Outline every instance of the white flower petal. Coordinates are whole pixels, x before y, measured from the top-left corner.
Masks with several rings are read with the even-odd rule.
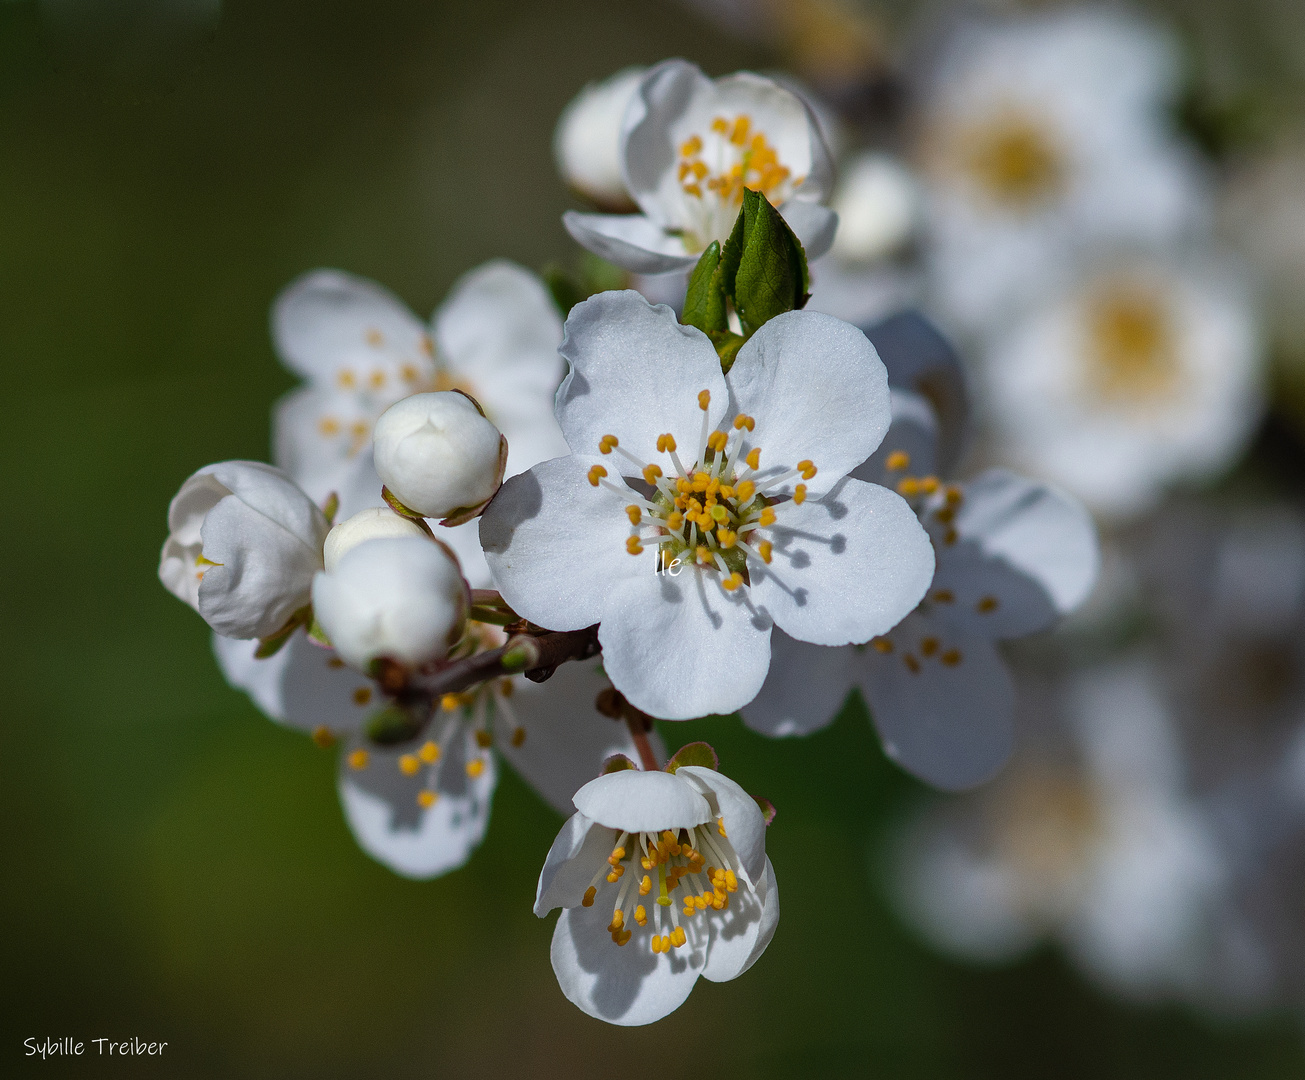
[[[801,243],[808,261],[812,261],[827,253],[832,246],[838,229],[839,218],[836,212],[818,203],[795,197],[783,203],[778,209]]]
[[[757,905],[759,912],[749,911],[743,917],[743,905],[738,900],[742,889],[732,897],[723,925],[715,927],[707,961],[702,973],[706,979],[716,982],[729,981],[742,975],[758,960],[773,938],[780,914],[779,895],[772,864],[766,856],[762,871],[754,887],[748,890],[747,906]]]
[[[428,766],[409,776],[398,766],[398,758],[411,749],[386,750],[369,743],[354,743],[367,748],[368,762],[364,769],[354,769],[349,763],[350,753],[342,753],[338,787],[347,821],[362,849],[398,874],[419,880],[439,876],[463,865],[483,839],[488,821],[497,775],[492,755],[483,755],[484,768],[475,779],[467,775],[465,764],[479,752],[472,733],[469,729],[444,745],[434,789],[438,796],[433,805],[423,808],[417,801],[418,794],[429,787]]]
[[[656,448],[659,434],[673,434],[681,453],[693,457],[699,441],[703,414],[697,397],[702,390],[710,391],[708,422],[713,430],[725,415],[728,406],[726,384],[715,349],[700,330],[680,325],[671,307],[650,305],[638,292],[628,291],[601,293],[575,306],[567,320],[561,352],[571,367],[557,394],[557,419],[574,454],[594,455],[604,435],[616,435],[622,448],[646,463],[661,460],[668,475],[672,467]],[[635,476],[640,472],[620,457],[610,456],[604,462],[609,472]]]
[[[863,642],[892,628],[919,603],[934,575],[934,549],[916,516],[901,497],[881,487],[848,478],[822,499],[780,505],[776,524],[768,531],[774,542],[773,562],[767,566],[751,565],[753,597],[782,629],[797,639],[827,646]]]
[[[651,553],[646,560],[629,554],[625,546],[630,524],[625,514],[626,499],[607,489],[590,485],[585,475],[598,458],[574,456],[549,460],[505,482],[480,519],[480,541],[491,570],[505,600],[520,615],[551,630],[576,630],[598,623],[612,607],[623,583],[633,576],[653,577]]]
[[[774,467],[790,468],[804,460],[812,460],[819,471],[808,486],[814,491],[828,491],[837,481],[867,459],[880,444],[891,423],[891,407],[886,370],[866,336],[854,326],[820,313],[796,311],[779,315],[762,326],[739,351],[727,379],[731,394],[731,407],[756,419],[756,427],[743,445],[760,447],[762,473]],[[790,482],[780,490],[793,490]]]
[[[742,710],[743,721],[750,729],[771,737],[806,735],[828,726],[835,718],[855,683],[855,673],[861,664],[855,649],[817,645],[795,640],[776,626],[771,636],[771,662],[765,683],[756,698]]]
[[[882,654],[872,647],[863,651],[864,668],[861,684],[886,753],[903,768],[936,787],[955,791],[973,787],[991,778],[1004,765],[1013,748],[1014,690],[1006,666],[990,640],[983,635],[958,632],[920,615],[914,615],[892,632],[893,653]]]
[[[685,777],[712,802],[712,813],[722,818],[727,839],[739,857],[742,867],[750,882],[756,882],[764,871],[766,822],[761,810],[755,800],[735,781],[716,770],[699,766],[683,766],[674,774],[678,777]]]
[[[246,692],[266,716],[290,727],[310,733],[323,728],[337,735],[358,732],[372,715],[385,704],[371,680],[343,665],[332,651],[311,642],[305,633],[297,631],[283,648],[271,657],[256,660],[257,641],[231,639],[215,634],[211,643],[227,683]]]
[[[595,871],[611,853],[614,840],[612,830],[593,821],[581,813],[573,813],[565,822],[549,851],[538,882],[534,913],[541,918],[556,907],[576,907],[580,905]]]
[[[587,250],[611,263],[637,274],[659,274],[692,269],[698,260],[699,254],[688,252],[682,239],[677,235],[671,234],[642,214],[628,215],[596,214],[565,211],[562,222],[573,239]]]
[[[645,571],[627,579],[610,597],[598,630],[606,674],[634,706],[660,719],[687,719],[710,714],[730,714],[745,705],[761,689],[769,663],[770,618],[752,608],[741,590],[731,596],[721,592],[715,575],[693,567],[677,577],[654,574],[652,558],[646,554]]]
[[[616,947],[606,929],[612,913],[596,906],[568,908],[560,913],[552,939],[551,956],[554,970],[564,995],[586,1014],[618,1026],[637,1026],[652,1023],[670,1014],[687,999],[701,971],[703,959],[700,952],[678,949],[666,954],[653,954],[648,946],[649,932],[636,933],[625,947]]]
[[[317,382],[343,388],[365,385],[375,372],[383,372],[387,380],[408,364],[420,375],[428,375],[434,370],[426,328],[399,299],[375,282],[335,270],[317,270],[297,279],[280,294],[272,309],[272,332],[277,351],[290,369]]]
[[[852,471],[850,475],[858,479],[893,489],[904,476],[922,476],[937,475],[938,422],[934,410],[926,398],[916,392],[891,388],[892,423],[880,446],[869,459]],[[887,467],[888,457],[904,452],[910,460],[908,465],[891,471]]]
[[[594,703],[599,692],[609,685],[596,661],[563,663],[543,685],[519,679],[511,703],[525,731],[525,740],[519,747],[501,739],[497,745],[504,757],[546,801],[562,813],[569,814],[573,808],[572,796],[583,785],[600,774],[604,762],[617,753],[638,761],[638,752],[626,724],[598,713]],[[656,732],[648,734],[656,752],[664,759],[666,753]]]
[[[622,770],[600,776],[588,782],[576,792],[573,800],[577,810],[586,817],[608,828],[630,832],[658,832],[691,828],[711,820],[713,811],[707,800],[695,785],[671,773],[636,770]]]
[[[1002,470],[990,470],[963,485],[964,498],[953,523],[959,538],[954,544],[939,544],[938,569],[933,589],[951,591],[955,602],[937,607],[939,616],[992,638],[1015,638],[1044,628],[1083,602],[1095,583],[1101,560],[1093,519],[1077,501],[1051,487]]]
[[[292,390],[277,401],[273,415],[273,454],[276,465],[290,474],[309,497],[321,506],[333,492],[340,499],[336,520],[342,520],[366,508],[384,505],[380,492],[382,483],[374,471],[371,447],[371,431],[376,415],[359,396],[309,384]]]

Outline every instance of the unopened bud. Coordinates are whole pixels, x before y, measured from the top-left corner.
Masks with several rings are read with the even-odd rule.
[[[850,261],[868,262],[888,256],[903,245],[911,235],[917,221],[919,197],[915,182],[904,166],[889,156],[877,153],[863,153],[843,167],[841,180],[830,206],[838,213],[839,222],[832,249],[837,257]]]
[[[312,586],[313,612],[341,658],[358,670],[367,670],[374,660],[386,658],[412,670],[445,657],[463,633],[471,597],[453,553],[443,545],[424,537],[368,539],[345,552],[330,571],[317,573]]]
[[[375,470],[386,487],[405,506],[426,517],[444,519],[447,525],[471,519],[493,496],[501,483],[507,455],[506,441],[469,396],[452,390],[413,395],[395,404],[378,419],[373,434]]]
[[[323,551],[324,568],[331,573],[346,552],[368,540],[377,539],[411,537],[427,539],[422,527],[410,519],[403,517],[384,507],[374,507],[363,510],[333,527],[326,538]]]
[[[158,575],[168,590],[197,610],[218,634],[233,638],[261,638],[273,635],[309,603],[313,575],[323,567],[322,549],[329,527],[323,513],[283,471],[258,462],[232,461],[209,466],[190,476],[171,503],[168,515],[170,534],[163,547]]]
[[[629,211],[636,208],[623,180],[621,143],[622,123],[627,106],[632,99],[644,73],[642,68],[625,69],[602,81],[588,84],[567,106],[559,119],[554,135],[554,156],[560,175],[570,187],[602,208],[613,211]]]

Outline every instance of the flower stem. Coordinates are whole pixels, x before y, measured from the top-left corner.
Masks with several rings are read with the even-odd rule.
[[[660,771],[661,767],[648,737],[650,726],[648,719],[640,715],[627,714],[625,718],[633,741],[639,755],[643,769],[647,771]]]

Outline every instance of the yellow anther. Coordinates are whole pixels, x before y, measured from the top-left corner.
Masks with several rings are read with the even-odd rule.
[[[695,551],[695,555],[698,562],[702,564],[711,564],[713,561],[710,551],[705,545],[698,545]]]
[[[362,706],[368,704],[372,696],[372,691],[370,687],[363,686],[355,689],[352,695],[353,700],[357,705]]]
[[[622,868],[618,866],[612,869],[605,878],[610,883],[614,883],[618,881],[622,875]]]
[[[515,685],[510,677],[501,680],[499,686],[501,695],[506,698],[511,697],[515,691]]]
[[[631,524],[636,526],[640,524],[642,519],[642,508],[636,504],[631,504],[626,507],[626,512]]]
[[[609,933],[618,933],[624,925],[624,916],[622,911],[618,909],[614,911],[612,920],[608,927]]]
[[[761,450],[760,447],[754,447],[749,451],[744,460],[750,469],[755,470],[759,468],[759,462]]]
[[[335,736],[331,730],[323,725],[315,728],[312,734],[312,738],[315,744],[321,748],[326,748],[334,744],[335,740]]]
[[[892,452],[887,456],[885,464],[886,468],[891,471],[899,471],[904,470],[909,467],[911,458],[908,452],[901,450],[897,450]]]
[[[666,527],[671,531],[677,531],[682,527],[684,520],[684,515],[681,511],[677,510],[671,513],[666,519]]]
[[[707,447],[716,452],[722,452],[725,448],[727,441],[727,435],[723,432],[717,431],[710,434],[707,441]]]
[[[729,513],[725,506],[721,504],[716,504],[712,506],[710,513],[711,518],[720,523],[727,521],[729,517]]]
[[[447,693],[441,696],[440,705],[443,710],[450,711],[458,709],[463,703],[461,695],[456,693]]]
[[[987,614],[996,610],[999,606],[999,602],[997,598],[993,596],[985,596],[978,601],[976,605],[976,610],[982,614]]]
[[[961,652],[957,649],[953,648],[946,651],[940,656],[940,660],[944,665],[951,666],[958,666],[962,661],[963,657]]]
[[[793,499],[794,505],[801,505],[805,500],[807,492],[806,484],[797,484],[794,490]]]
[[[673,452],[678,448],[674,438],[671,434],[667,433],[658,436],[657,443],[657,448],[659,452]]]
[[[378,390],[384,386],[387,377],[383,371],[378,370],[373,372],[369,378],[369,382],[372,388]]]
[[[493,738],[489,731],[483,729],[475,731],[475,740],[481,749],[486,749],[493,745]]]
[[[616,846],[613,850],[607,861],[612,865],[614,865],[625,857],[626,851],[623,846]]]
[[[361,748],[355,750],[350,753],[347,760],[349,767],[355,770],[361,770],[367,767],[369,759],[369,755],[367,751]]]
[[[700,471],[695,473],[692,479],[693,490],[702,492],[706,490],[710,482],[710,475],[706,472]]]
[[[660,954],[663,950],[661,942],[662,941],[661,937],[657,935],[653,935],[651,942],[651,951],[655,954]]]
[[[479,759],[474,759],[466,764],[466,772],[469,777],[473,779],[477,778],[483,773],[485,766],[484,760]]]
[[[401,771],[406,775],[410,776],[416,774],[422,765],[416,755],[412,754],[405,754],[400,757],[398,762]]]
[[[737,533],[721,527],[717,531],[717,540],[722,550],[728,550],[732,548],[737,541]]]
[[[588,473],[588,479],[591,485],[597,487],[602,477],[607,477],[607,470],[602,465],[593,465]]]
[[[726,500],[734,498],[735,493],[735,489],[731,486],[727,484],[721,484],[719,487],[719,497]]]
[[[773,544],[769,541],[762,541],[758,546],[757,550],[764,563],[770,564],[773,556]]]
[[[758,522],[761,527],[768,527],[774,523],[776,519],[775,511],[770,507],[765,507],[762,511],[759,517]]]
[[[641,879],[639,886],[639,895],[646,896],[651,890],[652,885],[650,875],[646,874]],[[647,860],[642,860],[642,862],[647,862]]]
[[[526,739],[526,732],[524,728],[520,727],[516,727],[513,731],[511,737],[511,746],[518,748],[523,745]]]
[[[729,127],[728,121],[722,117],[715,117],[711,123],[711,131],[723,134],[728,133]]]
[[[698,403],[701,410],[705,411],[709,408],[711,394],[709,390],[705,389],[698,394]]]
[[[591,885],[585,892],[582,902],[582,906],[589,907],[593,905],[596,894],[596,887]]]
[[[400,371],[400,377],[404,382],[411,383],[417,380],[418,376],[418,371],[414,365],[408,363],[401,366]]]
[[[940,489],[941,483],[937,477],[931,475],[923,478],[920,482],[920,486],[924,493],[931,495],[936,493]]]
[[[945,589],[939,589],[933,595],[934,601],[940,603],[953,603],[955,598],[954,594],[951,590]]]
[[[742,575],[736,572],[722,580],[721,585],[728,592],[732,592],[739,588],[743,583]]]
[[[346,667],[345,662],[337,656],[332,656],[326,661],[328,668],[337,670]]]
[[[626,546],[627,552],[633,555],[639,555],[645,550],[637,536],[632,536],[627,539]]]
[[[954,485],[949,485],[945,491],[945,497],[948,504],[952,506],[958,506],[963,500],[963,493],[960,488]]]
[[[340,432],[341,426],[338,420],[332,417],[324,417],[319,422],[318,428],[320,433],[326,437],[333,437]]]
[[[643,469],[643,479],[650,485],[655,486],[657,479],[661,477],[663,473],[660,467],[654,464],[650,464]]]
[[[670,941],[672,946],[677,948],[681,947],[686,943],[687,937],[685,930],[681,927],[676,927],[670,936]]]
[[[428,741],[422,745],[417,754],[421,761],[427,764],[434,764],[439,760],[441,753],[440,748],[434,741]]]
[[[924,657],[931,657],[936,653],[939,647],[939,643],[937,639],[932,637],[925,637],[919,642],[920,651]]]
[[[954,507],[947,505],[934,511],[934,518],[940,523],[945,524],[949,524],[953,521],[955,514]]]
[[[734,494],[740,504],[745,504],[751,499],[755,492],[756,488],[755,483],[750,480],[745,480],[738,484],[734,490]]]
[[[740,413],[734,418],[733,425],[736,430],[741,430],[745,428],[750,432],[755,429],[755,421],[753,417]]]
[[[606,455],[611,453],[613,449],[619,445],[619,441],[616,436],[608,434],[603,436],[599,443],[600,452]]]
[[[617,946],[624,946],[631,940],[632,932],[628,930],[624,930],[619,933],[613,934],[612,939]]]
[[[717,822],[719,836],[727,838],[727,834],[723,822],[723,817],[718,817]]]
[[[703,142],[700,136],[694,134],[680,146],[680,154],[686,157],[690,157],[700,153],[703,147]]]
[[[736,892],[738,885],[735,873],[731,870],[726,870],[725,875],[726,888],[731,893]]]
[[[647,919],[646,908],[642,905],[637,905],[634,910],[633,915],[636,923],[641,927],[646,925]]]
[[[345,369],[339,372],[337,376],[337,381],[340,387],[347,390],[355,387],[356,383],[356,378],[354,374],[351,370]]]
[[[796,467],[804,480],[811,480],[817,473],[817,469],[810,459],[800,461]]]
[[[954,545],[958,539],[958,534],[955,528],[949,528],[944,535],[943,540],[944,544],[948,546]]]
[[[918,674],[921,669],[920,663],[916,657],[909,653],[903,654],[903,661],[909,670],[914,674]]]
[[[423,790],[418,793],[416,801],[421,808],[427,809],[434,805],[438,798],[437,793],[430,790]]]
[[[893,652],[894,646],[891,640],[885,637],[877,637],[871,640],[871,645],[879,652],[886,655]]]
[[[908,476],[899,481],[896,489],[899,494],[906,498],[910,498],[918,495],[921,489],[919,480],[913,477]]]

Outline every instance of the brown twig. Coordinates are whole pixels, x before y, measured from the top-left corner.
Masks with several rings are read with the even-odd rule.
[[[460,692],[490,679],[521,674],[536,682],[544,682],[563,663],[592,657],[599,652],[596,625],[582,630],[513,636],[503,647],[445,663],[429,674],[411,678],[401,696],[435,699],[445,694]]]

